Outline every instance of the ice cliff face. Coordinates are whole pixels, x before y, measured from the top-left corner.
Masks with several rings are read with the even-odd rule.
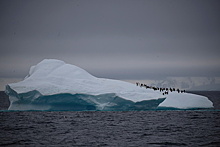
[[[148,89],[137,87],[136,85],[117,80],[98,78],[93,76],[84,70],[76,66],[68,64],[62,61],[53,59],[45,59],[36,65],[31,67],[29,73],[23,81],[16,83],[8,84],[5,90],[9,97],[11,103],[9,109],[10,110],[78,110],[76,111],[85,110],[138,110],[155,109],[159,107],[175,107],[183,109],[194,108],[208,108],[212,107],[212,103],[205,97],[189,94],[184,94],[185,99],[183,98],[183,94],[181,95],[173,93],[169,98],[169,96],[165,97],[159,92]],[[189,102],[183,103],[186,99]],[[189,104],[192,99],[193,103]],[[178,101],[178,104],[175,102]]]

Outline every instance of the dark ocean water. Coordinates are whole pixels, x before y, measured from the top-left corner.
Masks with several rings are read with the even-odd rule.
[[[133,146],[151,146],[155,147],[166,146],[205,146],[216,147],[220,146],[220,125],[219,96],[220,92],[201,92],[200,95],[209,95],[209,99],[213,101],[215,109],[209,110],[199,110],[179,111],[175,110],[171,111],[102,111],[80,111],[82,112],[73,111],[4,111],[3,108],[7,108],[8,103],[7,96],[0,95],[1,102],[0,121],[0,146]]]

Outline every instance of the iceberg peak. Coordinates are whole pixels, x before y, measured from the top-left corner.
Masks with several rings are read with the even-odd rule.
[[[36,78],[45,77],[62,77],[74,79],[85,78],[83,79],[89,78],[93,78],[93,76],[89,74],[89,73],[82,69],[74,65],[68,64],[67,64],[63,61],[55,59],[45,59],[43,60],[35,66],[32,66],[27,77],[32,77]]]

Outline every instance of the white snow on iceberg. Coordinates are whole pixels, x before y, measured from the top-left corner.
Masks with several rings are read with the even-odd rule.
[[[179,93],[175,92],[173,93],[169,93],[169,94],[166,99],[166,100],[161,103],[160,103],[158,107],[163,108],[170,108],[187,109],[206,108],[211,108],[213,107],[213,103],[206,98],[206,97],[198,95],[186,93]]]
[[[22,82],[8,84],[5,91],[9,95],[10,103],[9,110],[78,110],[76,111],[85,110],[139,110],[154,109],[158,108],[158,104],[161,107],[171,107],[183,109],[194,108],[209,108],[213,107],[212,103],[206,97],[189,94],[183,94],[173,93],[167,96],[167,98],[158,91],[154,91],[150,89],[141,88],[133,84],[117,80],[98,78],[93,76],[84,70],[76,66],[68,64],[62,61],[54,59],[45,59],[36,65],[31,67],[29,73]]]

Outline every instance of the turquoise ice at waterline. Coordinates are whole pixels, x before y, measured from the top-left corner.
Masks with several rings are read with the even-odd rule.
[[[165,96],[158,91],[142,88],[130,83],[122,81],[102,78],[98,78],[90,74],[86,71],[74,65],[68,64],[63,61],[52,59],[45,59],[36,65],[31,67],[29,73],[23,81],[6,85],[5,92],[9,95],[10,103],[9,110],[71,110],[75,111],[96,110],[102,111],[109,110],[117,111],[118,110],[122,111],[133,110],[144,110],[166,108],[184,109],[207,108],[213,108],[212,102],[206,97],[193,94],[173,92]]]

